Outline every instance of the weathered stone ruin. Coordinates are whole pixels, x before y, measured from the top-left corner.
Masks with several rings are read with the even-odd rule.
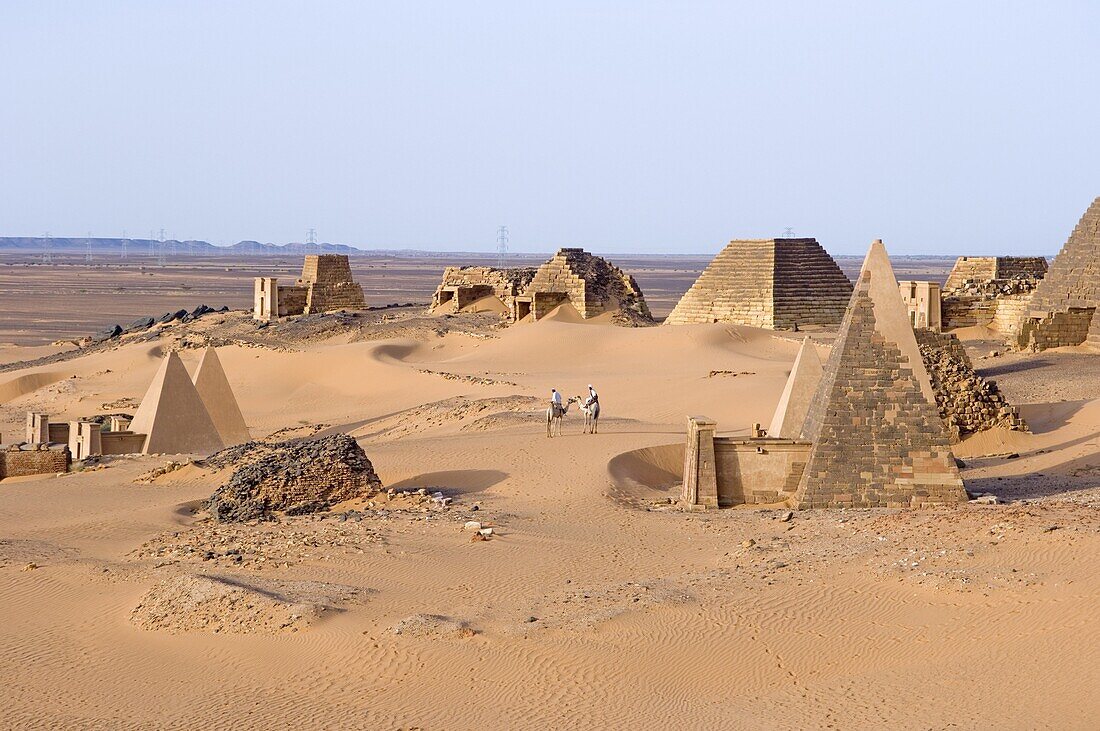
[[[590,254],[579,248],[562,248],[548,261],[539,267],[521,295],[516,295],[513,319],[518,322],[527,319],[538,320],[563,303],[570,303],[584,319],[588,319],[607,312],[613,312],[618,320],[627,324],[647,324],[653,321],[642,292],[633,278],[601,257]]]
[[[526,289],[535,275],[536,268],[511,268],[505,269],[490,267],[466,266],[468,267],[448,267],[444,270],[443,279],[433,295],[431,308],[434,312],[445,306],[456,312],[486,297],[496,297],[509,315],[509,319],[515,320],[515,298]]]
[[[1029,305],[1033,291],[1046,274],[1048,267],[1044,257],[958,257],[942,291],[942,316],[944,329],[985,326],[1005,334],[1015,333]]]
[[[814,238],[795,239],[733,240],[714,258],[666,319],[666,324],[688,324],[726,322],[772,329],[797,329],[810,326],[834,326],[839,324],[852,291],[852,285],[836,263]]]
[[[991,283],[1006,282],[1017,280],[1029,280],[1035,282],[1043,278],[1048,270],[1047,260],[1042,257],[980,257],[964,256],[957,259],[944,285],[944,290],[950,292],[964,291],[972,287],[983,288]]]
[[[950,438],[937,409],[935,394],[886,252],[880,240],[875,242],[868,253],[802,431],[802,438],[812,444],[805,469],[791,503],[799,507],[909,507],[966,501],[966,495],[950,446]]]
[[[306,255],[301,276],[294,285],[279,285],[277,278],[259,277],[254,280],[254,317],[260,321],[295,315],[323,313],[345,309],[364,309],[366,305],[362,288],[352,277],[348,255],[323,254],[319,255]]]
[[[52,443],[36,443],[26,442],[4,446],[0,451],[0,479],[41,474],[59,473],[68,471],[70,463],[70,453],[66,444]]]
[[[1021,347],[1039,350],[1055,347],[1089,344],[1100,344],[1100,239],[1100,197],[1097,197],[1084,214],[1050,267],[1046,276],[1034,291],[1026,317],[1022,320],[1016,342]]]
[[[207,508],[219,522],[234,522],[271,518],[275,512],[297,515],[325,510],[335,504],[358,497],[370,497],[383,487],[370,460],[353,438],[345,434],[336,434],[315,440],[303,441],[294,440],[275,444],[251,442],[216,453],[206,460],[206,465],[218,468],[239,464],[226,484],[218,488],[207,501]]]
[[[994,381],[988,381],[977,373],[961,342],[954,335],[934,333],[928,330],[917,330],[916,335],[923,361],[927,369],[933,386],[940,415],[954,442],[964,436],[995,428],[1003,428],[1016,431],[1027,431],[1028,427],[1016,408],[1010,405]]]

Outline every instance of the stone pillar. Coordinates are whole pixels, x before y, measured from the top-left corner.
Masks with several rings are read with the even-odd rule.
[[[129,427],[130,422],[129,420],[119,416],[110,416],[110,432],[117,432],[126,431]]]
[[[254,319],[266,321],[278,317],[279,310],[277,278],[257,277],[254,281]]]
[[[687,510],[701,510],[718,507],[718,503],[714,441],[716,422],[705,417],[688,417],[688,432],[686,445],[681,506]]]
[[[48,426],[49,418],[48,414],[39,412],[27,412],[26,433],[26,437],[25,441],[31,443],[43,444],[49,442],[49,431]]]
[[[92,456],[102,454],[101,426],[95,422],[79,421],[70,421],[69,426],[69,436],[68,443],[69,451],[73,460],[82,460]]]

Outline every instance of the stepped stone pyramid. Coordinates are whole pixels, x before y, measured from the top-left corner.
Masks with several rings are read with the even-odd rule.
[[[362,309],[366,307],[364,295],[361,286],[353,280],[348,255],[306,255],[303,266],[302,275],[296,284],[308,287],[304,314],[318,313],[342,309]]]
[[[813,445],[793,502],[799,507],[903,507],[962,502],[967,499],[950,446],[950,438],[938,413],[933,389],[882,241],[875,241],[866,258],[820,384],[810,407],[801,436]]]
[[[687,324],[727,322],[772,329],[791,329],[804,326],[840,324],[853,287],[836,263],[814,238],[793,238],[789,239],[733,240],[711,262],[665,320],[667,324]]]
[[[251,438],[235,397],[216,352],[213,347],[208,347],[204,352],[194,378],[194,385],[224,445],[228,446],[248,442]]]
[[[177,353],[172,351],[164,359],[140,404],[129,427],[132,432],[147,434],[142,452],[146,454],[155,453],[177,454],[190,453],[208,454],[223,448],[222,440],[201,398]]]
[[[1100,308],[1100,196],[1093,201],[1084,214],[1034,292],[1029,309],[1028,318],[1020,327],[1018,345],[1039,349],[1096,342],[1094,334],[1100,330],[1100,325],[1094,321]]]
[[[795,360],[771,423],[767,431],[769,438],[799,439],[811,403],[822,377],[823,371],[822,363],[815,347],[808,336],[803,341]]]

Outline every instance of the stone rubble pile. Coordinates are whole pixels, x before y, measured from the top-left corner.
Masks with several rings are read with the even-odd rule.
[[[219,522],[236,522],[271,518],[276,511],[297,515],[319,512],[346,500],[372,496],[383,488],[370,460],[353,438],[345,434],[337,434],[310,441],[290,441],[272,445],[250,442],[218,452],[205,462],[216,468],[239,464],[227,483],[216,490],[205,505]]]
[[[917,335],[920,351],[934,388],[939,412],[955,442],[963,436],[995,428],[1004,428],[1016,431],[1028,431],[1028,427],[1016,408],[1010,405],[994,381],[988,381],[976,372],[960,341],[954,336],[918,329]]]

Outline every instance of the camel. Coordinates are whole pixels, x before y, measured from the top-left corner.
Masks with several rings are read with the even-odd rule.
[[[580,408],[584,415],[584,429],[582,433],[590,433],[594,434],[598,432],[598,422],[600,414],[600,406],[598,401],[590,406],[586,406],[581,398],[578,396],[571,399],[578,402]]]
[[[568,412],[570,405],[580,400],[574,397],[568,399],[563,405],[560,413],[556,414],[553,405],[549,406],[546,413],[546,417],[547,437],[554,437],[552,428],[556,421],[557,431],[557,435],[560,436],[562,427],[562,417]]]

